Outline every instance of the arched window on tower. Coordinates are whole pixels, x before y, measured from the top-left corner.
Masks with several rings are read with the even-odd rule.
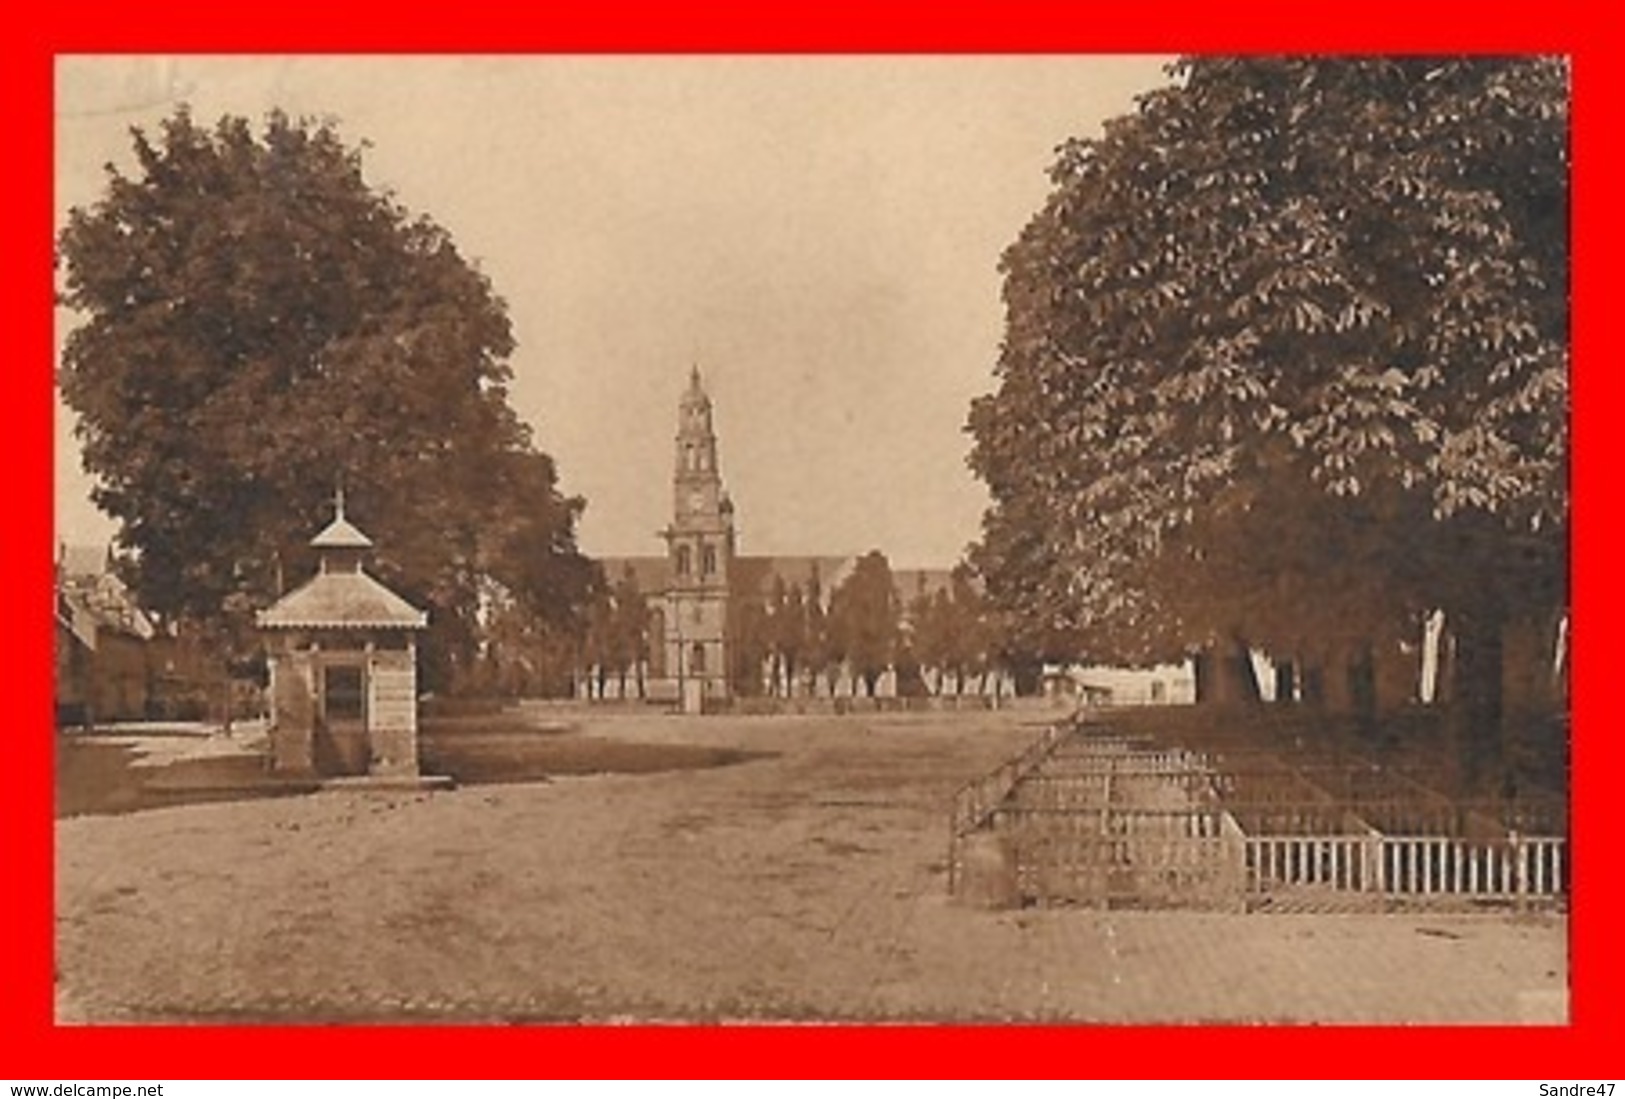
[[[702,573],[708,576],[716,574],[718,567],[717,551],[715,545],[707,544],[702,547]]]
[[[691,551],[687,544],[677,547],[676,560],[676,571],[679,576],[686,576],[690,574],[692,569]]]
[[[690,671],[697,676],[706,673],[706,653],[705,646],[697,641],[691,648]]]

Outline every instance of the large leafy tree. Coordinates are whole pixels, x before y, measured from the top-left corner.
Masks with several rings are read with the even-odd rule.
[[[808,646],[808,612],[800,584],[786,585],[781,577],[775,577],[769,607],[768,635],[772,665],[770,679],[773,693],[790,698],[795,692],[796,677],[801,668],[801,659]]]
[[[922,671],[930,671],[934,695],[944,693],[952,625],[947,605],[950,598],[942,591],[933,592],[928,589],[923,575],[914,596],[907,602],[906,633],[911,657],[918,662]]]
[[[732,664],[729,673],[733,689],[739,695],[758,696],[764,691],[764,670],[772,652],[772,624],[769,604],[759,592],[737,592],[728,602],[729,658]]]
[[[64,345],[60,378],[100,506],[120,523],[119,541],[133,556],[133,584],[144,604],[170,619],[214,620],[228,594],[245,591],[261,606],[308,571],[307,539],[328,519],[336,482],[346,487],[350,514],[379,545],[375,566],[431,614],[431,675],[451,672],[471,656],[480,584],[495,579],[528,610],[557,623],[575,618],[591,573],[573,540],[582,501],[560,494],[554,467],[506,401],[513,338],[504,304],[442,228],[365,182],[360,151],[345,146],[333,126],[272,114],[259,130],[235,116],[205,128],[183,110],[152,132],[134,131],[135,172],[108,168],[105,195],[92,206],[73,210],[59,238],[60,300],[82,317]]]
[[[1068,141],[1052,169],[1053,193],[1003,258],[1007,320],[997,391],[972,407],[973,465],[995,497],[975,557],[994,600],[1014,614],[1016,632],[1040,647],[1111,659],[1146,659],[1241,641],[1307,660],[1411,630],[1423,609],[1442,606],[1457,631],[1457,681],[1474,725],[1493,727],[1499,696],[1498,636],[1509,620],[1558,608],[1567,599],[1567,69],[1556,59],[1413,58],[1195,59],[1175,66],[1173,85],[1143,97],[1136,112],[1109,123],[1102,138]]]
[[[892,665],[901,622],[901,602],[895,589],[891,568],[885,555],[878,551],[871,551],[858,559],[852,571],[832,592],[829,620],[836,647],[849,665],[853,675],[863,682],[868,695],[874,696],[881,675]]]
[[[620,677],[620,696],[628,698],[627,677],[629,670],[635,676],[636,696],[642,699],[646,694],[645,670],[651,655],[651,631],[652,618],[648,603],[631,565],[627,565],[612,591],[613,613],[614,662]]]
[[[808,690],[810,695],[817,696],[819,679],[823,677],[830,695],[834,695],[839,666],[844,656],[830,610],[826,605],[821,579],[816,567],[809,578],[805,602],[806,626],[804,662],[808,675]]]

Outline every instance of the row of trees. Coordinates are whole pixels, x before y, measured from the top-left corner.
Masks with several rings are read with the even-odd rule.
[[[933,591],[923,586],[907,601],[899,594],[887,557],[876,550],[859,559],[851,572],[826,597],[816,572],[805,586],[776,576],[768,592],[735,592],[729,604],[730,676],[736,694],[784,697],[833,691],[844,672],[872,696],[884,675],[894,674],[899,693],[963,693],[975,679],[978,691],[1001,665],[1003,651],[996,623],[968,568],[955,569],[949,585]],[[648,672],[656,658],[656,619],[630,567],[616,583],[599,585],[575,659],[589,675],[588,693],[594,696],[644,697]]]
[[[1175,65],[1172,85],[1142,97],[1137,111],[1059,149],[1049,197],[1002,259],[1007,321],[994,392],[972,406],[973,467],[994,496],[973,559],[1020,645],[1038,654],[1139,663],[1199,653],[1198,677],[1212,695],[1250,696],[1244,651],[1259,648],[1367,714],[1375,707],[1372,655],[1419,636],[1424,615],[1443,609],[1453,640],[1454,719],[1469,761],[1494,756],[1501,725],[1505,642],[1519,629],[1554,636],[1568,604],[1568,71],[1556,58],[1200,58]],[[1531,647],[1550,668],[1552,648]]]

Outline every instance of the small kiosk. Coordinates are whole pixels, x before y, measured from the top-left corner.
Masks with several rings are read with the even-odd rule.
[[[258,625],[267,635],[270,676],[272,768],[282,773],[410,779],[419,776],[415,633],[427,626],[427,615],[363,571],[362,558],[373,543],[345,518],[342,491],[335,500],[335,520],[310,542],[320,555],[317,575],[258,614]]]

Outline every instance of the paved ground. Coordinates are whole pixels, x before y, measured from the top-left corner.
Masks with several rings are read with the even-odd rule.
[[[339,792],[65,819],[58,823],[58,1014],[64,1021],[499,1020],[724,1019],[1180,1021],[1562,1022],[1567,927],[1562,917],[1307,915],[968,910],[947,901],[944,874],[948,796],[961,781],[985,771],[1035,735],[1034,713],[903,717],[690,719],[627,715],[592,717],[576,732],[560,733],[553,713],[549,745],[625,761],[637,745],[692,746],[762,752],[731,764],[392,795]]]

